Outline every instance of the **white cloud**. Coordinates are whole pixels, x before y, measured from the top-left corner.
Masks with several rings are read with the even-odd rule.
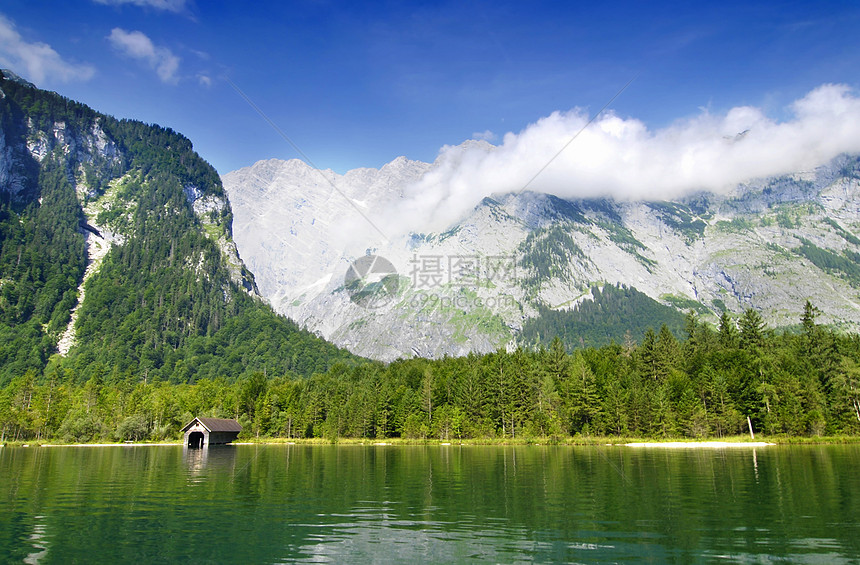
[[[146,62],[157,74],[162,82],[175,84],[178,80],[177,73],[179,66],[180,59],[167,48],[155,46],[148,36],[139,31],[127,31],[120,28],[114,28],[108,38],[112,45],[126,56]]]
[[[95,73],[95,69],[92,65],[72,63],[63,59],[50,45],[39,42],[26,42],[15,28],[14,24],[4,16],[0,14],[0,65],[11,69],[28,79],[38,84],[54,81],[60,82],[81,81],[89,80]]]
[[[199,73],[197,76],[199,84],[202,86],[206,87],[210,87],[212,84],[212,78],[207,75],[203,73]]]
[[[187,2],[186,0],[94,0],[97,4],[118,6],[128,4],[140,7],[153,8],[153,9],[179,13],[185,10]]]
[[[404,219],[401,232],[443,229],[463,216],[485,196],[528,189],[568,198],[611,197],[619,200],[672,199],[701,190],[725,193],[741,183],[757,178],[812,169],[842,153],[860,152],[860,99],[845,85],[826,84],[791,104],[792,119],[776,122],[756,107],[735,107],[721,116],[705,112],[653,132],[640,120],[605,114],[586,127],[589,117],[585,111],[556,112],[516,133],[507,133],[498,148],[478,141],[462,147],[443,147],[435,169],[407,191],[395,209],[383,212],[386,219]]]

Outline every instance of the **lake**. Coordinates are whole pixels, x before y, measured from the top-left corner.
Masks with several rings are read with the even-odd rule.
[[[720,449],[540,446],[462,446],[258,445],[186,450],[179,446],[0,448],[0,555],[4,563],[124,563],[455,562],[757,562],[860,563],[860,445],[785,446]]]

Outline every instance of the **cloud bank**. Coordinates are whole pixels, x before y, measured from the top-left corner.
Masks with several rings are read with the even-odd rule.
[[[757,178],[812,169],[843,153],[860,152],[860,99],[845,85],[829,84],[820,86],[789,106],[791,118],[782,122],[770,118],[759,108],[746,106],[733,108],[721,116],[705,112],[692,118],[681,120],[663,129],[651,130],[640,120],[605,113],[586,128],[590,116],[582,109],[554,113],[516,133],[507,133],[497,148],[481,141],[442,149],[435,167],[416,184],[408,188],[392,209],[383,211],[388,227],[399,232],[443,230],[469,212],[483,197],[526,189],[569,198],[610,197],[621,200],[660,200],[677,198],[698,191],[726,192],[743,182]]]
[[[28,42],[24,40],[10,20],[0,13],[0,65],[9,68],[38,85],[45,82],[54,81],[64,83],[77,80],[82,81],[89,80],[95,73],[95,68],[87,64],[77,64],[64,60],[50,45],[39,42]]]
[[[145,62],[155,71],[162,82],[174,84],[178,81],[177,72],[179,67],[180,59],[167,48],[154,45],[150,38],[140,31],[127,31],[120,28],[114,28],[108,38],[112,45],[123,54],[131,58]]]

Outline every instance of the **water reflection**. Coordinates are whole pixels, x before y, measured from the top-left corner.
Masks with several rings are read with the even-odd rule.
[[[187,469],[187,478],[189,483],[198,483],[203,482],[214,472],[219,473],[224,472],[231,473],[235,470],[236,456],[236,447],[229,445],[219,445],[200,448],[183,447],[182,454],[183,460]]]
[[[755,478],[755,482],[758,483],[759,481],[758,462],[757,457],[757,453],[755,448],[753,448],[752,453],[753,466],[754,470]]]
[[[35,516],[36,522],[33,527],[33,532],[29,538],[32,548],[38,551],[33,551],[26,556],[23,561],[30,565],[37,565],[48,553],[48,543],[46,537],[46,524],[42,523],[44,516]]]
[[[530,541],[525,528],[509,528],[483,531],[455,532],[447,531],[445,524],[425,521],[397,521],[383,524],[347,522],[325,525],[304,524],[298,526],[317,530],[308,535],[304,543],[298,546],[287,547],[287,555],[279,561],[286,563],[322,562],[336,563],[345,562],[379,562],[402,563],[412,561],[432,563],[456,563],[473,560],[480,562],[533,562],[535,549],[552,554],[552,544]]]
[[[860,466],[860,446],[784,447],[737,451],[635,451],[625,448],[405,446],[231,446],[191,451],[178,447],[17,449],[0,452],[0,561],[21,563],[72,562],[143,562],[227,562],[231,563],[320,562],[643,562],[850,562],[860,556],[860,487],[855,470]],[[230,524],[230,536],[212,536],[212,524]]]
[[[187,446],[183,446],[183,459],[188,469],[189,478],[195,478],[200,476],[205,470],[209,452],[209,450],[204,448],[190,448]]]
[[[850,485],[850,465],[828,453],[810,459],[810,449],[790,457],[788,450],[653,452],[635,452],[622,448],[397,448],[372,451],[341,449],[335,458],[337,467],[361,473],[358,482],[352,476],[339,491],[342,501],[354,500],[346,510],[316,513],[314,520],[293,523],[278,562],[337,562],[343,560],[450,562],[477,561],[689,562],[698,560],[824,562],[843,562],[856,556],[857,507],[843,515],[845,498],[836,485],[855,491],[860,484]],[[323,501],[330,485],[323,481],[311,487]],[[327,476],[331,469],[327,463],[313,467],[318,476]],[[851,461],[857,462],[857,447],[847,449]],[[843,532],[837,537],[819,535],[827,530]],[[801,525],[804,514],[815,519]],[[842,515],[831,524],[831,512]],[[796,537],[801,531],[817,535]]]

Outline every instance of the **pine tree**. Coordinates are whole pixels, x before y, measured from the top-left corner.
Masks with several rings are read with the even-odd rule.
[[[665,324],[662,325],[655,344],[655,360],[657,379],[663,379],[667,378],[672,370],[676,368],[680,360],[680,348],[677,340]]]
[[[719,328],[719,342],[722,348],[727,349],[734,349],[740,346],[739,335],[736,323],[735,322],[726,311],[723,311],[720,317]]]
[[[638,356],[643,366],[645,374],[653,380],[657,380],[659,376],[659,371],[657,359],[656,344],[656,335],[652,328],[648,328],[645,333],[642,343],[637,350]]]
[[[740,329],[740,348],[750,351],[756,351],[764,345],[766,328],[765,324],[760,314],[752,308],[749,308],[744,311],[739,323]]]

